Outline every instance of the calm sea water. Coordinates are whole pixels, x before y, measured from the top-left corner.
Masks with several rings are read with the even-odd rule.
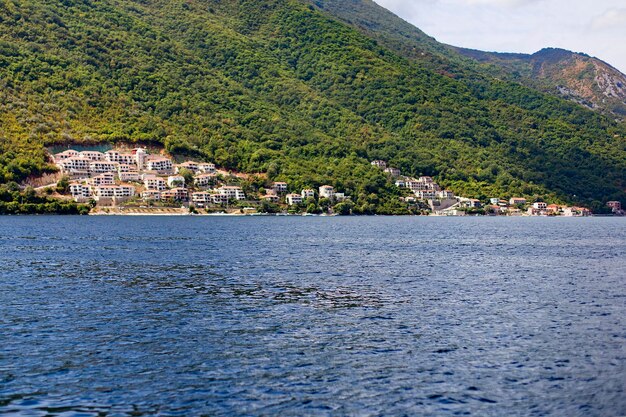
[[[0,217],[0,414],[35,416],[339,415],[626,416],[626,219],[361,217],[357,218],[77,217]]]

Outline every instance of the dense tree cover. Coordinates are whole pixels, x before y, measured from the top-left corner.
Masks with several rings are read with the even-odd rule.
[[[0,182],[15,181],[51,169],[42,146],[53,144],[138,141],[162,144],[170,152],[211,160],[225,168],[250,172],[267,172],[271,180],[287,180],[293,190],[329,184],[353,197],[353,213],[399,213],[408,210],[397,202],[400,195],[390,178],[368,164],[371,159],[385,159],[408,175],[435,175],[439,182],[459,194],[483,198],[517,195],[600,207],[607,199],[624,199],[626,176],[625,128],[580,107],[512,83],[482,77],[455,61],[452,75],[407,58],[307,3],[293,0],[136,0],[0,0]]]
[[[88,214],[90,210],[90,206],[78,204],[72,201],[54,199],[44,196],[38,196],[32,188],[28,188],[21,192],[19,186],[16,182],[8,182],[10,183],[0,185],[0,214],[4,215],[9,214]]]

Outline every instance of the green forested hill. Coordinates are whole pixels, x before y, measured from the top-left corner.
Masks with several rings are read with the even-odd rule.
[[[267,171],[272,178],[288,180],[294,186],[332,183],[354,197],[358,207],[392,206],[394,190],[389,181],[367,161],[381,157],[410,175],[430,174],[460,194],[477,197],[518,195],[535,196],[599,207],[606,199],[623,199],[626,185],[626,131],[608,119],[569,102],[512,83],[486,78],[457,62],[455,72],[448,74],[406,57],[302,0],[212,0],[0,0],[0,181],[19,180],[47,169],[42,146],[61,143],[112,141],[146,141],[162,143],[172,153],[186,153],[211,160],[225,167],[246,171]]]

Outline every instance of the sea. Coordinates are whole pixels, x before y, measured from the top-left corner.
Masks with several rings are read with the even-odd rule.
[[[85,217],[26,216],[0,218],[0,415],[18,416],[622,416],[626,415],[626,218],[386,217],[349,217],[89,216]]]

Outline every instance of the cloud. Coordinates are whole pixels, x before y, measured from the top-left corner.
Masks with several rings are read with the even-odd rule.
[[[626,8],[622,8],[620,9],[610,9],[606,11],[602,14],[596,17],[591,21],[591,25],[592,29],[600,30],[616,28],[622,28],[626,27]]]
[[[482,5],[502,7],[509,7],[514,6],[512,7],[524,6],[539,2],[544,0],[462,0],[459,2],[469,5]]]

